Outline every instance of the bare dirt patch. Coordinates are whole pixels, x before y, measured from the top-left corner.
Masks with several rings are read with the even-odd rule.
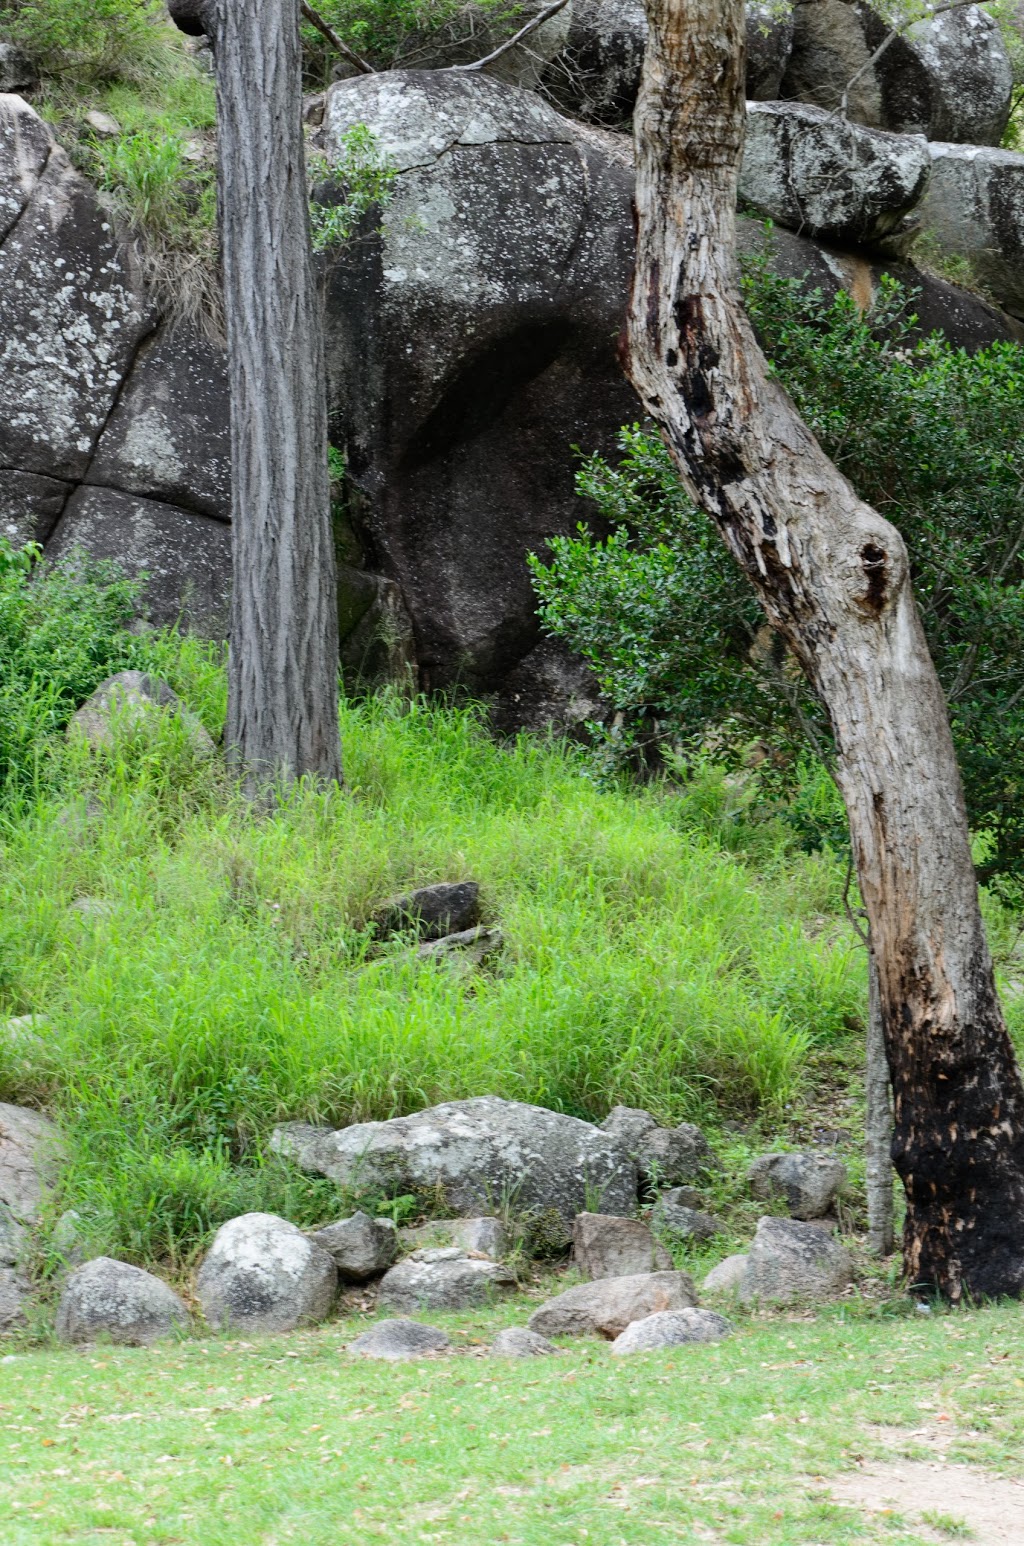
[[[974,1546],[1024,1546],[1024,1483],[992,1475],[978,1468],[939,1461],[902,1460],[890,1462],[866,1462],[855,1471],[829,1484],[833,1499],[873,1512],[895,1511],[922,1527],[933,1540],[951,1540],[960,1535]]]

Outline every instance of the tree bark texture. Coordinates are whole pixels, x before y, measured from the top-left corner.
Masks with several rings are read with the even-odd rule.
[[[890,1083],[881,1010],[878,971],[873,952],[869,945],[869,1014],[866,1047],[865,1087],[866,1095],[866,1128],[865,1161],[869,1245],[874,1254],[884,1258],[894,1250],[894,1192],[891,1154],[893,1125],[890,1101]]]
[[[878,965],[880,1007],[894,1096],[894,1160],[906,1191],[905,1264],[910,1282],[949,1297],[1018,1294],[1024,1289],[1024,1091],[1001,1012],[978,904],[962,790],[943,697],[913,601],[906,550],[897,531],[862,501],[826,457],[769,371],[741,306],[734,277],[736,180],[744,128],[744,0],[646,0],[651,32],[636,119],[638,253],[629,320],[629,373],[650,415],[660,424],[687,488],[715,522],[737,560],[756,586],[769,619],[785,636],[829,712],[861,889]]]
[[[300,0],[173,0],[171,11],[182,30],[207,32],[214,49],[218,101],[219,199],[231,400],[233,558],[227,744],[252,793],[307,774],[340,781],[336,572],[330,509],[325,371],[318,299],[312,272],[301,104]]]

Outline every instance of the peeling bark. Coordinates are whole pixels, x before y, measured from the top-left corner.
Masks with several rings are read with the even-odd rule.
[[[943,697],[912,598],[906,550],[898,532],[862,501],[826,457],[767,367],[739,301],[734,274],[736,181],[744,127],[745,14],[742,0],[646,0],[651,32],[636,119],[638,253],[629,320],[629,374],[651,416],[660,424],[684,482],[715,522],[737,560],[756,586],[770,622],[784,634],[830,715],[861,891],[878,965],[881,1016],[894,1096],[893,1158],[908,1197],[903,1251],[909,1280],[958,1302],[963,1296],[1018,1295],[1024,1290],[1024,1091],[999,1004],[978,903],[962,790]]]
[[[209,35],[215,56],[218,103],[219,200],[231,401],[232,477],[232,586],[227,745],[253,795],[277,782],[309,775],[340,781],[336,575],[330,512],[325,372],[319,310],[311,263],[301,106],[300,0],[171,0],[171,15],[184,32]]]

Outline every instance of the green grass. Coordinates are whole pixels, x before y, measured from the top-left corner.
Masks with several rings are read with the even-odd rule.
[[[336,1124],[406,1112],[439,1100],[492,1092],[599,1119],[616,1101],[645,1106],[665,1122],[740,1115],[779,1125],[817,1059],[841,1055],[863,1006],[863,961],[838,913],[843,869],[830,857],[793,854],[770,825],[761,829],[756,864],[725,850],[729,791],[712,775],[688,791],[599,788],[580,754],[555,744],[495,745],[475,713],[385,697],[342,707],[347,789],[332,795],[301,788],[269,818],[256,820],[217,765],[195,760],[173,719],[148,736],[126,734],[106,756],[49,749],[0,833],[0,1014],[47,1013],[52,1025],[39,1043],[0,1043],[0,1099],[43,1104],[60,1118],[70,1156],[52,1211],[72,1205],[86,1216],[96,1245],[136,1259],[187,1259],[214,1225],[235,1213],[263,1205],[305,1221],[328,1214],[338,1197],[263,1153],[273,1123],[299,1117]],[[366,925],[375,903],[412,885],[466,876],[480,880],[486,920],[501,925],[506,947],[490,969],[469,977],[415,959],[402,939],[375,954]],[[130,660],[164,674],[219,735],[224,713],[224,675],[211,648],[169,635],[143,641]]]
[[[470,1546],[644,1546],[711,1541],[743,1546],[916,1546],[931,1538],[916,1520],[839,1506],[829,1500],[829,1480],[864,1459],[934,1458],[929,1433],[947,1439],[946,1459],[1022,1476],[1024,1321],[1019,1306],[928,1317],[857,1314],[856,1304],[818,1316],[740,1320],[731,1341],[615,1360],[601,1343],[570,1344],[559,1359],[494,1363],[480,1356],[499,1325],[526,1319],[524,1304],[444,1321],[464,1356],[397,1366],[355,1362],[343,1348],[360,1326],[338,1321],[319,1330],[252,1342],[216,1338],[137,1350],[35,1351],[0,1366],[0,1515],[5,1546],[110,1540],[125,1546],[304,1542],[316,1546],[379,1540]]]

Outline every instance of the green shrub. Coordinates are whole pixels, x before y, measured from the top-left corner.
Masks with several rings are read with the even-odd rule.
[[[316,9],[353,48],[377,68],[388,68],[403,63],[416,65],[415,43],[420,38],[442,37],[447,45],[467,44],[472,54],[472,39],[482,38],[481,53],[486,52],[497,30],[511,34],[521,22],[522,0],[322,0]],[[338,58],[315,29],[305,24],[303,34],[310,85],[325,85]]]
[[[307,165],[312,178],[322,180],[310,202],[312,246],[318,252],[349,241],[367,214],[386,206],[398,174],[394,162],[380,150],[378,137],[364,125],[356,124],[342,136],[339,155],[330,163],[325,156],[309,156]]]
[[[0,33],[20,46],[45,74],[59,76],[68,81],[91,82],[146,79],[166,47],[169,33],[164,7],[155,0],[0,0]]]
[[[844,292],[831,301],[775,274],[764,255],[751,263],[745,281],[746,304],[771,362],[809,426],[861,495],[894,522],[908,543],[916,593],[932,653],[946,691],[973,825],[987,835],[980,873],[1003,883],[1024,872],[1024,802],[1021,798],[1020,749],[1024,735],[1024,658],[1018,646],[1024,623],[1024,508],[1021,491],[1024,448],[1024,371],[1020,346],[1002,343],[969,356],[937,335],[920,341],[913,330],[912,296],[891,280],[883,280],[875,307],[862,315]],[[534,560],[534,576],[546,625],[589,658],[623,718],[612,751],[652,738],[686,756],[703,747],[735,762],[758,743],[763,776],[798,780],[808,745],[827,760],[830,742],[825,719],[776,636],[761,621],[747,583],[707,521],[682,492],[661,439],[636,427],[623,432],[619,466],[592,457],[580,470],[579,489],[617,529],[602,543],[587,533],[553,544],[549,567]]]

